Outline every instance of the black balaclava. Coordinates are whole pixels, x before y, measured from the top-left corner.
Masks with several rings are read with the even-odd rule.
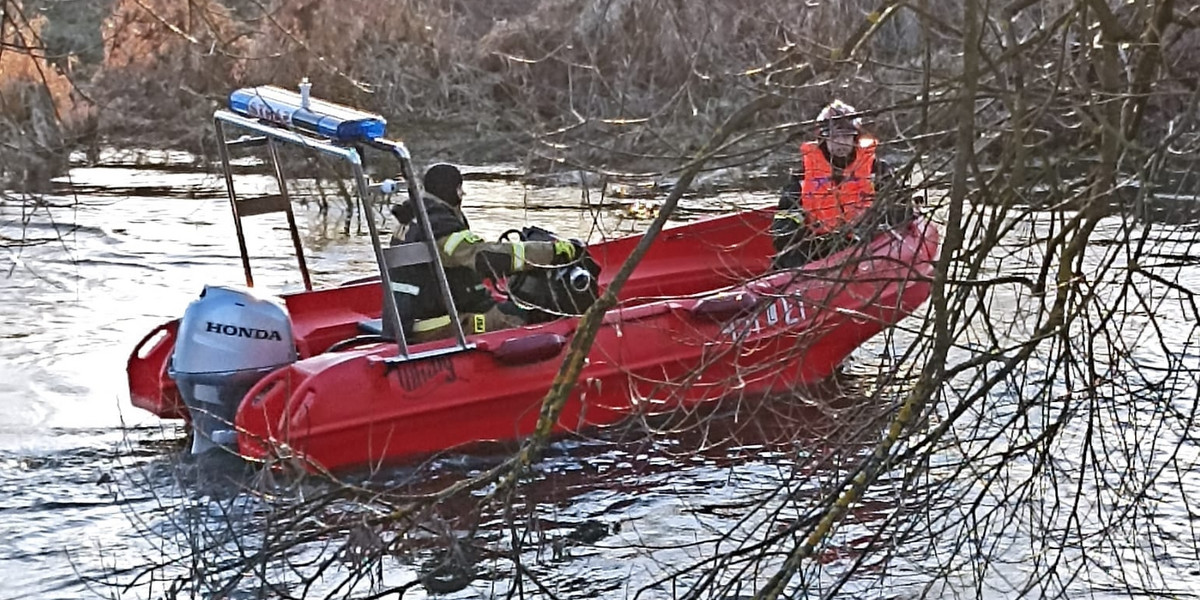
[[[436,196],[448,204],[457,208],[461,205],[462,198],[459,194],[459,189],[463,182],[462,173],[452,165],[444,163],[440,163],[432,166],[425,172],[422,183],[425,191]]]

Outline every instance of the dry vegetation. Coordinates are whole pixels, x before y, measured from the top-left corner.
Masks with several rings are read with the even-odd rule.
[[[476,2],[459,0],[321,1],[281,0],[117,0],[96,5],[106,11],[98,32],[76,27],[70,34],[95,36],[103,58],[76,50],[70,59],[61,58],[74,47],[48,48],[37,34],[39,24],[26,17],[63,0],[5,0],[5,86],[43,87],[57,110],[27,109],[39,92],[6,92],[5,123],[69,133],[41,143],[48,148],[71,149],[80,144],[183,148],[207,155],[208,116],[233,87],[267,83],[291,86],[307,75],[320,95],[380,112],[390,118],[393,132],[424,152],[466,161],[545,159],[596,168],[637,166],[650,170],[674,167],[735,107],[760,94],[776,94],[781,102],[759,113],[752,126],[767,127],[807,120],[832,93],[866,108],[889,108],[874,125],[887,140],[926,128],[955,78],[960,3],[930,0],[897,10],[887,2],[814,3],[721,1],[690,4],[665,0],[543,0]],[[1052,66],[1063,71],[1028,84],[1079,86],[1068,80],[1089,64],[1095,27],[1050,22],[1070,1],[1035,2],[1006,21],[1000,10],[990,22],[984,41],[1001,47],[1022,39],[1022,64],[1004,60],[1005,79]],[[1138,52],[1144,14],[1131,7],[1113,18],[1132,24],[1120,33],[1125,71],[1133,71],[1137,60],[1162,60],[1147,121],[1151,140],[1180,108],[1200,66],[1192,13],[1180,9],[1150,59]],[[1080,141],[1080,129],[1090,126],[1069,113],[1074,100],[1063,94],[1052,104],[1021,108],[983,89],[997,119],[1021,109],[1040,125],[1035,141],[1052,138],[1065,149]],[[1029,31],[1056,26],[1062,35],[1026,38]],[[1122,75],[1119,92],[1137,93],[1141,84]],[[783,128],[774,141],[805,131]],[[884,15],[874,26],[867,13]]]
[[[66,166],[67,155],[94,126],[91,109],[76,92],[70,81],[47,60],[39,35],[44,19],[26,17],[24,13],[5,4],[0,21],[0,188],[13,187],[38,190]]]

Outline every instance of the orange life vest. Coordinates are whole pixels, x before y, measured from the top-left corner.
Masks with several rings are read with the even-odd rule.
[[[809,226],[815,234],[826,234],[853,223],[868,209],[874,197],[873,173],[875,158],[876,142],[870,138],[864,138],[859,141],[854,160],[842,173],[842,180],[836,183],[833,178],[833,168],[822,152],[817,142],[804,142],[801,147],[804,169],[804,177],[801,188],[800,200]]]

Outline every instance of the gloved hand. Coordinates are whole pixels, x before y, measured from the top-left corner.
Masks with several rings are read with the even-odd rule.
[[[391,212],[397,220],[399,224],[407,224],[414,220],[415,216],[413,208],[407,200],[399,204],[392,205]]]

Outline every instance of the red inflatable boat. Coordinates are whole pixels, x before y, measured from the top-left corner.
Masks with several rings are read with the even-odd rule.
[[[537,325],[421,344],[359,336],[390,309],[379,280],[271,297],[246,289],[213,288],[180,319],[164,324],[147,336],[130,355],[128,367],[132,404],[165,418],[187,418],[204,433],[194,452],[221,445],[254,460],[284,454],[328,470],[375,466],[486,441],[518,439],[533,432],[539,410],[580,319],[570,316]],[[749,211],[696,222],[663,231],[620,294],[621,304],[607,314],[556,429],[571,432],[734,395],[779,392],[827,378],[850,353],[868,339],[907,316],[927,299],[939,237],[936,228],[922,218],[797,270],[771,271],[770,211]],[[299,142],[338,157],[346,148],[314,133],[219,110],[218,133],[228,123],[252,130],[269,144]],[[601,290],[641,238],[634,236],[588,247],[601,269]],[[411,182],[411,164],[394,143],[374,137],[369,140],[392,151]],[[231,202],[239,227],[247,200],[237,200],[229,176]],[[372,224],[372,235],[385,281],[387,258]],[[371,187],[363,177],[358,186],[364,198]],[[286,201],[275,206],[291,215]],[[243,256],[250,285],[249,258]],[[301,269],[306,272],[296,237]]]

